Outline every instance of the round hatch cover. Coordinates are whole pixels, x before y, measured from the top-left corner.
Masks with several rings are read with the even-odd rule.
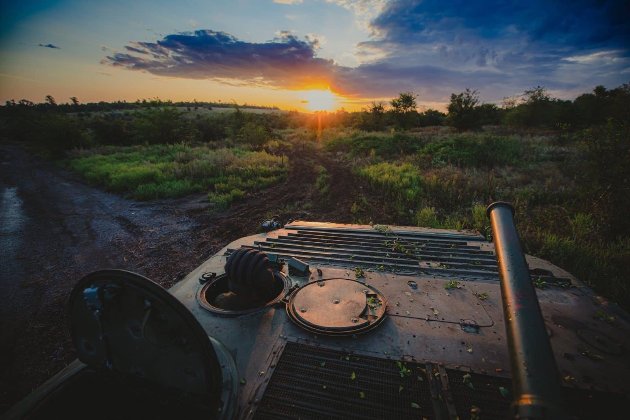
[[[374,288],[354,280],[344,279],[329,279],[309,283],[299,289],[292,294],[287,305],[287,311],[290,318],[298,325],[312,332],[334,335],[344,335],[361,333],[376,327],[384,319],[386,308],[386,301],[382,294]]]

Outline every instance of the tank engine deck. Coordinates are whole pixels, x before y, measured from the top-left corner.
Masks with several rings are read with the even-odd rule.
[[[429,229],[302,222],[298,221],[272,232],[245,237],[228,245],[170,290],[191,311],[209,335],[224,344],[235,360],[241,385],[238,396],[239,418],[296,417],[426,418],[458,416],[466,419],[481,411],[483,418],[503,418],[510,413],[510,366],[494,246],[479,234]],[[629,393],[628,322],[625,313],[613,308],[565,271],[538,258],[526,256],[537,293],[570,410],[585,418],[591,409],[600,414],[603,406],[615,412],[615,401]],[[288,282],[289,294],[271,304],[248,312],[218,313],[209,310],[205,294],[222,278],[227,257],[242,246],[261,250],[269,255]],[[378,311],[381,315],[373,329],[357,330],[352,328]],[[344,284],[360,294],[343,294]],[[359,289],[363,288],[367,298],[362,303]],[[380,296],[369,300],[373,289]]]

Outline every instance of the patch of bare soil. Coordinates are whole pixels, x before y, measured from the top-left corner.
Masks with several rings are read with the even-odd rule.
[[[317,150],[295,150],[290,157],[291,167],[286,182],[253,194],[225,211],[214,211],[205,195],[149,202],[137,202],[88,186],[75,176],[47,162],[34,157],[16,145],[1,145],[0,152],[1,235],[0,240],[1,265],[0,274],[0,412],[4,411],[75,358],[75,354],[69,335],[65,311],[66,301],[73,286],[81,277],[97,269],[123,268],[146,276],[167,288],[174,284],[212,255],[234,239],[260,231],[260,222],[276,215],[284,222],[295,219],[351,222],[362,209],[350,211],[358,199],[372,209],[370,218],[378,216],[380,206],[362,199],[364,187],[353,178],[351,167]],[[315,165],[324,165],[331,177],[329,192],[323,196],[313,186],[317,176]]]

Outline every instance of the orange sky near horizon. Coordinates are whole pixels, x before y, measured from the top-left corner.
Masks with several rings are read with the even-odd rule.
[[[301,112],[334,111],[341,109],[351,112],[360,110],[369,104],[373,99],[349,98],[326,89],[314,89],[310,85],[300,90],[278,89],[265,87],[244,85],[237,88],[210,80],[204,80],[162,77],[114,69],[118,73],[115,78],[102,72],[74,73],[69,78],[62,75],[54,78],[54,82],[38,80],[37,76],[26,74],[20,75],[0,73],[0,96],[2,101],[27,99],[36,103],[44,101],[45,95],[51,95],[60,103],[69,102],[69,97],[76,96],[81,103],[105,101],[110,102],[122,100],[133,102],[137,100],[157,98],[164,100],[183,101],[235,102],[241,104],[278,107],[283,110],[296,110]]]
[[[122,101],[134,102],[138,100],[157,98],[164,100],[181,101],[235,102],[239,104],[245,104],[277,107],[283,110],[296,110],[301,112],[332,111],[343,109],[349,112],[360,111],[373,101],[387,103],[393,98],[363,98],[338,92],[328,86],[325,80],[311,81],[300,89],[283,89],[235,81],[220,81],[161,76],[145,72],[133,71],[75,59],[69,56],[61,60],[52,55],[63,55],[63,51],[43,51],[44,55],[20,54],[20,60],[4,61],[0,73],[0,101],[27,99],[36,103],[43,102],[46,95],[52,95],[58,103],[67,103],[73,95],[82,103],[105,101],[109,102]],[[423,103],[417,109],[421,111],[431,108],[445,111],[447,103]],[[321,95],[332,95],[330,103],[323,107],[315,102],[321,99]],[[314,98],[312,92],[323,92]]]
[[[158,98],[162,100],[180,101],[221,102],[275,107],[287,111],[294,110],[307,113],[322,111],[334,112],[342,109],[349,112],[361,111],[374,101],[388,105],[391,98],[364,98],[345,96],[328,88],[316,88],[312,84],[299,90],[295,90],[243,85],[237,87],[212,80],[189,79],[157,76],[145,73],[131,72],[119,69],[109,69],[107,74],[100,68],[92,68],[74,72],[69,76],[60,69],[51,71],[46,81],[38,80],[38,76],[27,71],[22,75],[0,73],[0,101],[27,99],[36,103],[44,102],[45,95],[52,95],[58,103],[70,102],[70,97],[76,96],[81,103],[122,101],[133,102],[137,100]],[[426,103],[417,107],[420,112],[430,108],[445,111],[446,103]]]

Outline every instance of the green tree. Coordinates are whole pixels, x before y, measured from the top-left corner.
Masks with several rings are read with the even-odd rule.
[[[489,104],[488,103],[479,105],[476,109],[477,116],[480,125],[498,125],[501,123],[502,115],[502,110],[494,104]]]
[[[392,99],[391,104],[393,108],[394,112],[401,113],[406,113],[411,112],[416,110],[416,95],[410,92],[403,92],[405,93],[400,93],[398,98]]]
[[[45,100],[46,104],[50,105],[51,106],[56,106],[57,104],[53,96],[51,95],[46,95]]]
[[[558,122],[559,105],[558,101],[551,99],[546,89],[540,86],[537,86],[529,90],[524,91],[522,95],[522,103],[508,111],[505,116],[505,119],[508,124],[528,127],[555,126]]]
[[[198,131],[193,128],[191,122],[183,116],[181,112],[175,107],[167,105],[162,107],[152,106],[134,115],[132,130],[135,143],[158,144],[173,144],[179,142],[187,142],[196,140],[198,137]]]
[[[419,114],[419,120],[420,126],[439,126],[443,125],[447,115],[442,112],[433,109],[429,109],[424,112]]]
[[[475,129],[481,127],[481,122],[478,117],[476,110],[479,100],[478,91],[467,88],[465,91],[457,94],[453,93],[451,96],[450,104],[448,106],[448,115],[447,120],[450,125],[455,127],[460,130]]]
[[[525,103],[531,105],[544,103],[550,101],[550,97],[545,88],[541,86],[537,86],[529,90],[526,90],[523,95],[525,100]]]
[[[370,131],[377,131],[383,129],[385,125],[384,116],[385,118],[385,107],[383,103],[379,102],[373,101],[368,107],[363,110],[359,126],[362,129]]]
[[[605,87],[601,85],[599,85],[595,87],[593,91],[594,95],[600,97],[605,97],[607,93],[607,91]]]
[[[270,134],[264,125],[257,123],[253,121],[247,121],[239,131],[238,139],[243,142],[257,147],[261,147],[270,137]]]
[[[369,109],[370,114],[377,118],[381,118],[384,114],[385,110],[384,105],[382,102],[377,102],[373,101],[370,106]]]
[[[394,114],[397,124],[401,128],[408,128],[412,126],[417,115],[416,107],[417,105],[416,100],[417,96],[411,92],[402,92],[398,97],[391,100],[392,110]]]

